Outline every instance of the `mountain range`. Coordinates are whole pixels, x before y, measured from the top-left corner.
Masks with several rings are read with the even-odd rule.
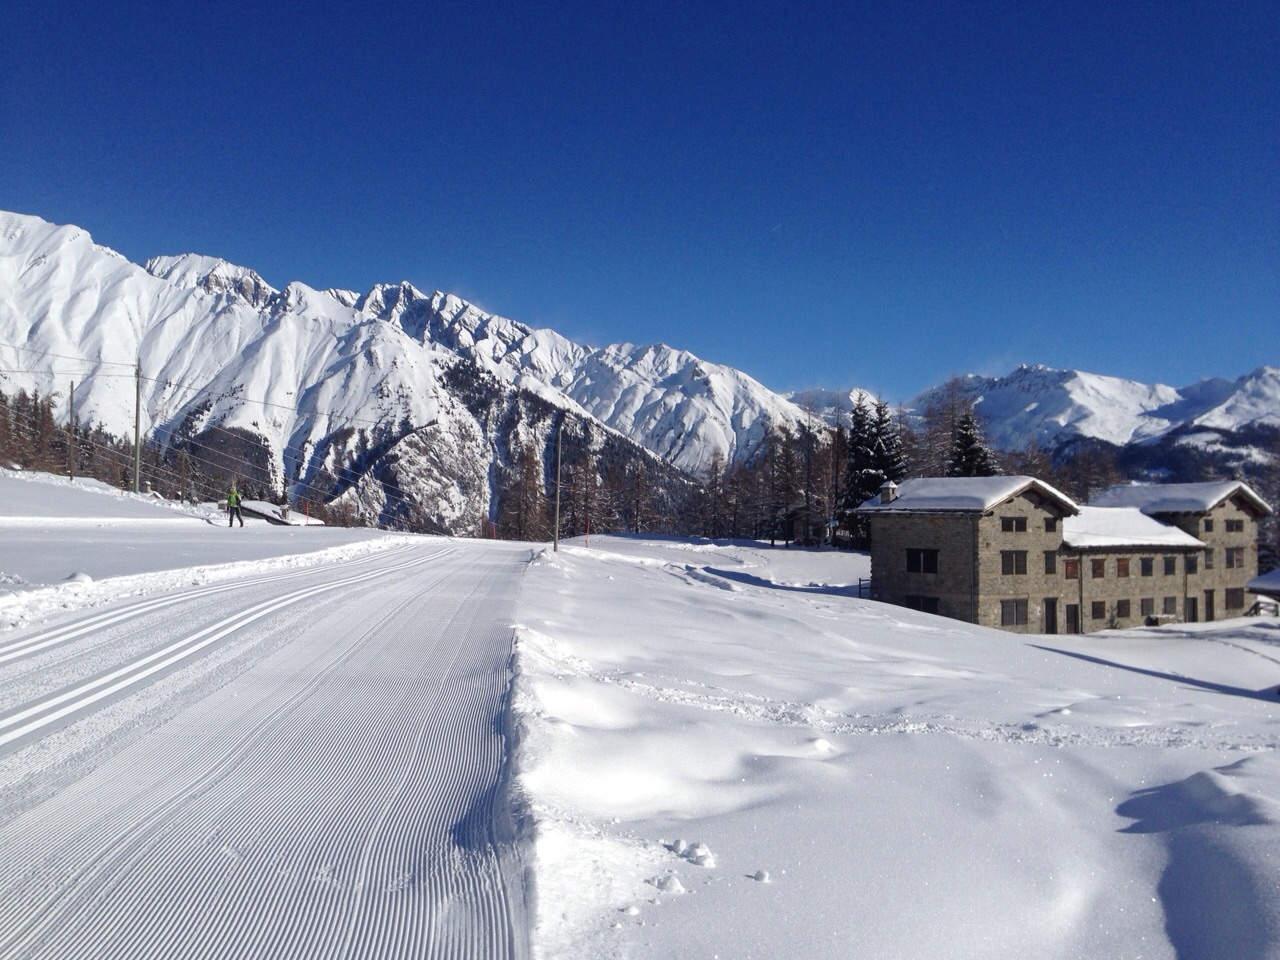
[[[545,472],[555,425],[568,419],[595,454],[622,463],[645,463],[673,481],[680,474],[699,476],[715,464],[749,460],[771,427],[796,430],[846,414],[859,390],[778,395],[742,372],[665,345],[614,344],[597,349],[487,312],[447,292],[424,293],[406,282],[367,290],[316,289],[294,282],[277,291],[252,269],[196,254],[156,257],[141,266],[94,242],[85,230],[19,214],[0,213],[0,392],[58,393],[58,416],[65,419],[74,380],[76,420],[127,435],[134,427],[136,388],[141,398],[141,430],[160,443],[219,440],[251,450],[264,484],[293,494],[323,478],[331,493],[351,488],[364,509],[384,513],[396,497],[427,517],[429,528],[459,532],[493,511],[499,477],[525,448],[534,450]],[[1014,449],[1034,440],[1047,451],[1086,437],[1118,445],[1171,440],[1257,457],[1265,455],[1238,440],[1243,430],[1280,428],[1280,368],[1264,367],[1235,381],[1209,380],[1178,389],[1074,371],[1024,365],[1005,377],[965,377],[923,393],[905,406],[906,416],[917,415],[949,389],[975,405],[993,444]]]

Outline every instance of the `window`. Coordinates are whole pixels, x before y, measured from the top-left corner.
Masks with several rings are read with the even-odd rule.
[[[1187,574],[1196,574],[1198,571],[1198,557],[1193,554],[1188,554],[1185,559],[1185,569]]]
[[[1052,533],[1057,532],[1057,518],[1053,517],[1046,517],[1044,520],[1044,526],[1045,532]]]
[[[1078,558],[1065,558],[1063,566],[1065,579],[1079,579],[1080,571]]]
[[[1106,605],[1104,601],[1093,601],[1091,604],[1091,618],[1094,620],[1102,620],[1106,619]]]
[[[1001,551],[1001,574],[1006,575],[1025,575],[1027,571],[1027,551]]]
[[[1028,621],[1028,603],[1027,599],[1001,600],[1001,626],[1027,625]]]
[[[1214,528],[1214,520],[1210,518],[1206,518],[1203,523],[1203,528],[1205,533],[1213,532]]]
[[[911,609],[933,614],[939,614],[939,598],[930,596],[909,595],[905,597],[905,606]]]
[[[1171,596],[1163,597],[1162,608],[1163,615],[1176,615],[1176,598]]]
[[[1045,574],[1056,574],[1056,561],[1057,555],[1056,551],[1044,551],[1044,570]]]
[[[1140,614],[1144,617],[1154,616],[1155,610],[1155,605],[1154,598],[1142,598],[1140,601]]]
[[[1243,588],[1228,588],[1225,592],[1225,606],[1227,610],[1239,610],[1244,608],[1244,594],[1245,592]]]
[[[1091,574],[1092,578],[1105,578],[1105,559],[1093,559],[1091,562]]]
[[[1245,567],[1244,547],[1227,547],[1224,552],[1226,563],[1226,567],[1232,569]]]
[[[1116,562],[1117,564],[1117,577],[1125,578],[1129,577],[1130,569],[1130,558],[1118,558]]]
[[[1120,619],[1131,617],[1131,601],[1128,599],[1121,599],[1116,601],[1115,610],[1115,616]]]
[[[912,573],[937,574],[938,570],[938,550],[932,549],[907,548],[907,572]]]
[[[1001,531],[1005,533],[1014,532],[1027,532],[1027,517],[1001,517]]]
[[[1140,559],[1140,574],[1144,577],[1149,577],[1153,576],[1154,568],[1154,557],[1145,557]]]
[[[1225,521],[1225,528],[1227,533],[1244,533],[1244,519],[1229,519]]]
[[[1204,570],[1210,570],[1214,569],[1214,552],[1212,548],[1207,548],[1204,553]]]
[[[1171,576],[1176,574],[1176,556],[1166,556],[1163,558],[1164,562],[1164,575]]]

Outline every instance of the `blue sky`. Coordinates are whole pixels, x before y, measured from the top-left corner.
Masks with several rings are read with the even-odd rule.
[[[742,369],[776,390],[864,385],[897,402],[957,372],[1003,373],[1023,361],[1180,385],[1280,361],[1280,5],[1273,2],[744,3],[632,2],[204,5],[68,3],[17,4],[4,15],[6,61],[0,77],[0,207],[81,226],[131,259],[192,251],[255,267],[270,283],[357,288],[402,280],[463,295],[491,311],[592,344],[661,341]]]

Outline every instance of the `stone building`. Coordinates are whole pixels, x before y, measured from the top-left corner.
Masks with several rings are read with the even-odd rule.
[[[1026,633],[1082,632],[1174,620],[1194,620],[1241,615],[1247,606],[1245,585],[1257,573],[1256,521],[1270,510],[1244,483],[1173,485],[1156,487],[1166,496],[1143,501],[1132,486],[1106,491],[1113,503],[1082,507],[1047,483],[1025,476],[977,478],[926,478],[885,485],[880,496],[859,508],[871,527],[872,598],[975,623]],[[1130,495],[1132,502],[1113,502]]]
[[[1253,602],[1249,595],[1248,584],[1258,573],[1258,521],[1272,513],[1270,506],[1247,485],[1239,481],[1214,481],[1199,483],[1171,484],[1129,484],[1112,487],[1092,500],[1093,505],[1104,508],[1134,508],[1162,523],[1181,529],[1205,544],[1199,570],[1185,597],[1187,604],[1181,618],[1190,622],[1242,615]]]

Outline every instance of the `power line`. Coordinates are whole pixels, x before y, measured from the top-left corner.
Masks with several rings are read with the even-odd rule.
[[[65,355],[39,350],[32,347],[4,342],[0,342],[0,347],[7,347],[29,353],[33,353],[39,356],[78,361],[91,364],[100,364],[133,367],[134,363],[129,363]],[[29,371],[16,371],[20,373]]]

